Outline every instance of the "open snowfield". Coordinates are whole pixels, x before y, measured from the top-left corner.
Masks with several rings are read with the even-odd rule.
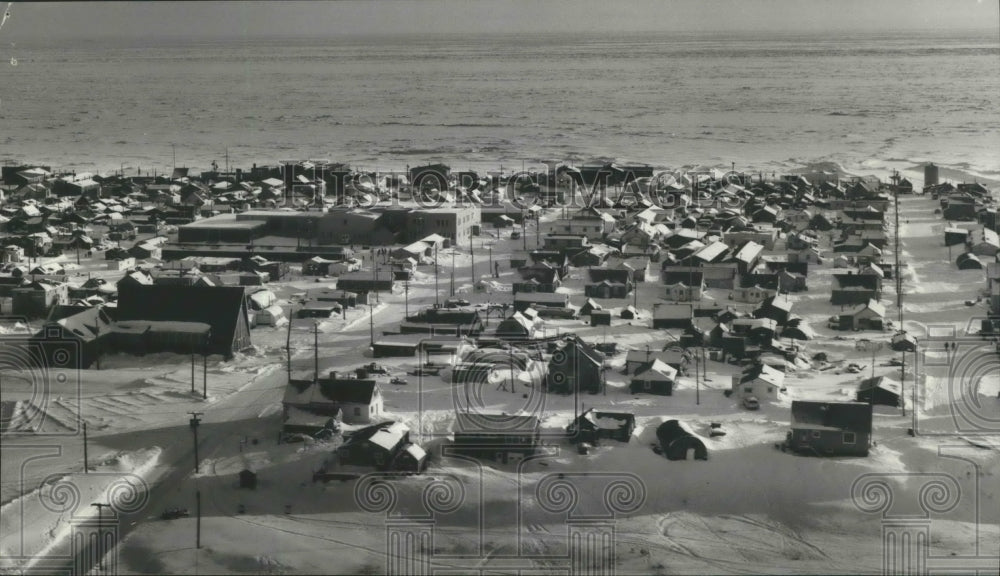
[[[650,281],[639,288],[637,321],[614,319],[611,328],[592,328],[579,320],[547,321],[546,333],[573,331],[591,341],[617,342],[619,354],[609,360],[607,394],[567,397],[541,393],[522,373],[512,388],[505,377],[471,391],[481,411],[530,412],[541,417],[547,453],[516,463],[476,462],[451,455],[447,449],[456,406],[464,402],[467,390],[440,377],[408,377],[408,386],[382,385],[388,417],[408,423],[412,437],[432,454],[430,468],[420,477],[313,482],[313,473],[326,463],[337,441],[278,444],[281,402],[286,380],[285,326],[253,329],[254,350],[230,360],[207,358],[208,398],[202,398],[202,359],[196,359],[192,395],[190,359],[181,356],[113,357],[36,397],[30,380],[3,373],[3,397],[15,414],[3,439],[0,569],[14,573],[45,557],[68,555],[71,508],[45,505],[56,481],[77,486],[76,515],[96,515],[92,502],[114,500],[108,491],[116,480],[140,478],[149,488],[138,509],[123,508],[117,570],[121,573],[384,573],[414,559],[389,545],[392,530],[430,531],[434,536],[415,549],[433,570],[455,573],[565,573],[571,565],[601,567],[600,558],[613,557],[618,573],[873,573],[883,571],[883,530],[895,519],[914,514],[928,525],[931,564],[967,573],[991,569],[975,557],[996,556],[1000,530],[1000,371],[994,355],[986,366],[966,366],[985,342],[964,332],[970,319],[985,314],[984,302],[969,306],[986,286],[982,271],[958,271],[943,244],[944,221],[932,214],[937,202],[921,196],[901,199],[905,328],[921,340],[921,357],[917,375],[908,354],[903,382],[907,411],[876,407],[873,449],[868,459],[799,457],[776,449],[788,430],[791,399],[850,400],[858,380],[871,374],[872,354],[855,347],[859,337],[887,342],[891,333],[837,332],[826,328],[826,318],[840,311],[829,303],[832,264],[809,268],[809,291],[794,295],[794,313],[804,318],[819,337],[804,343],[808,358],[825,351],[830,361],[786,373],[787,394],[751,413],[723,394],[738,367],[708,360],[706,379],[697,390],[692,377],[683,377],[674,396],[630,395],[622,370],[624,349],[660,349],[672,336],[645,328],[662,284]],[[369,361],[369,309],[351,309],[346,317],[321,322],[316,352],[311,321],[292,321],[292,369],[312,371],[315,352],[321,371],[351,369]],[[559,436],[580,406],[634,412],[638,425],[629,444],[606,441],[584,456]],[[670,461],[652,451],[657,425],[670,418],[684,421],[709,447],[708,461]],[[473,292],[468,247],[459,247],[455,259],[456,285],[471,302],[510,302],[510,292]],[[374,331],[394,329],[407,305],[401,288],[374,307]],[[613,535],[575,565],[570,557],[570,531],[603,530]],[[409,287],[410,313],[435,301],[433,267],[424,266]],[[287,312],[292,294],[336,282],[299,277],[273,288]],[[503,254],[522,249],[522,241],[503,238],[492,249],[506,283],[515,275]],[[901,380],[888,345],[875,355],[875,373]],[[950,356],[933,336],[944,327],[953,328],[963,357]],[[188,412],[202,412],[197,475]],[[238,489],[238,473],[248,467],[258,473],[257,490]],[[397,375],[415,367],[416,358],[378,360]],[[565,286],[581,305],[585,271],[577,270]],[[90,474],[84,474],[82,439],[76,422],[88,422]],[[568,510],[551,504],[561,498],[556,482],[567,482],[575,494]],[[896,319],[894,284],[887,280],[883,295],[888,317]],[[440,252],[442,292],[448,292],[451,253]],[[195,547],[195,492],[201,492],[201,549]],[[190,509],[191,517],[161,521],[161,511],[174,506]],[[477,275],[489,273],[485,249],[476,245]],[[615,311],[632,300],[599,301]],[[620,501],[613,497],[618,481],[629,487]],[[865,367],[860,374],[845,371],[851,361]],[[993,419],[965,421],[970,411]],[[713,422],[727,435],[709,437]],[[708,295],[723,302],[726,293],[712,290]],[[869,486],[884,481],[885,493]]]

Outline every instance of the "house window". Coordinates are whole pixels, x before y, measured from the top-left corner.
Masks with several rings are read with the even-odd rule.
[[[812,437],[815,438],[820,438],[821,434],[820,431],[816,430],[813,430],[811,433]]]
[[[647,380],[648,381],[644,381],[644,389],[648,391],[649,390],[651,390],[651,382]]]
[[[773,387],[769,386],[767,389],[768,394],[769,393],[773,393]]]
[[[747,386],[745,387],[744,388],[744,392],[747,393],[753,393],[753,387],[751,386]]]
[[[361,412],[360,411],[360,407],[355,407],[354,410],[354,415],[356,416],[360,416]]]
[[[852,445],[856,443],[856,434],[852,432],[844,432],[843,435],[843,443],[846,444],[852,444]]]

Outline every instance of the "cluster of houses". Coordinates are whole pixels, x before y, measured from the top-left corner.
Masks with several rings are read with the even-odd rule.
[[[5,246],[0,298],[10,298],[13,313],[47,319],[38,337],[55,334],[78,341],[83,366],[110,350],[231,355],[249,346],[252,325],[277,323],[283,313],[266,284],[283,281],[293,263],[307,276],[336,276],[336,286],[310,289],[295,316],[322,319],[375,301],[436,263],[440,249],[470,247],[475,236],[521,235],[524,250],[502,256],[514,273],[508,302],[484,308],[435,305],[405,316],[395,330],[371,337],[374,357],[442,357],[452,368],[452,380],[482,379],[499,370],[520,371],[551,394],[605,393],[608,348],[571,334],[546,335],[549,320],[586,317],[592,326],[611,325],[613,315],[672,335],[663,350],[627,351],[626,370],[631,394],[672,395],[677,379],[688,372],[692,349],[707,348],[713,360],[745,363],[731,387],[738,397],[772,398],[783,390],[783,363],[796,360],[813,330],[794,310],[792,294],[808,291],[811,269],[833,264],[828,329],[885,331],[890,325],[881,302],[883,283],[897,272],[883,254],[889,244],[885,216],[893,194],[913,192],[904,179],[889,188],[869,178],[844,181],[830,174],[773,178],[708,170],[654,174],[651,167],[608,164],[581,167],[555,166],[542,173],[508,179],[430,164],[387,175],[358,172],[343,164],[302,162],[240,170],[141,176],[54,175],[49,168],[4,166],[0,226]],[[291,378],[284,402],[287,427],[319,432],[341,422],[362,425],[338,450],[345,461],[419,473],[427,459],[402,424],[382,422],[381,392],[374,378],[335,374]],[[934,186],[924,191],[940,197],[945,218],[978,220],[975,230],[946,230],[946,243],[967,246],[967,260],[997,255],[997,215],[982,185]],[[852,408],[825,408],[795,405],[789,446],[824,453],[856,453],[871,429],[858,424]],[[468,453],[502,459],[536,449],[539,436],[537,418],[491,428],[490,421],[459,415],[455,424],[455,447]],[[110,270],[123,273],[115,284],[96,278],[74,283],[62,267],[37,260],[68,251],[102,252]],[[634,424],[626,416],[590,411],[574,419],[570,436],[626,440]],[[704,442],[678,422],[657,434],[667,457],[706,457]],[[654,285],[659,295],[653,306],[638,301],[638,289]],[[571,276],[585,279],[581,296],[561,289]],[[823,440],[832,429],[841,430],[841,449]],[[528,250],[526,221],[535,221],[534,249]],[[499,264],[472,283],[497,280]]]

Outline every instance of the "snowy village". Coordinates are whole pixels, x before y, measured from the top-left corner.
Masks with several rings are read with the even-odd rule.
[[[904,174],[852,175],[831,166],[780,174],[688,166],[667,170],[627,163],[553,164],[528,170],[478,173],[435,163],[384,173],[323,161],[291,160],[272,165],[149,173],[79,173],[32,165],[2,166],[0,314],[3,458],[3,573],[499,573],[507,571],[665,573],[793,570],[797,572],[879,571],[886,515],[866,479],[878,475],[898,506],[934,511],[931,563],[977,554],[997,539],[997,415],[1000,411],[1000,222],[995,198],[985,184],[942,179],[933,163]],[[938,474],[953,502],[925,504],[920,474]],[[8,467],[12,454],[48,443],[52,451]]]

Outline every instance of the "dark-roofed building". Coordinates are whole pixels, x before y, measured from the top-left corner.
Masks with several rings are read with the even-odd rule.
[[[361,378],[331,372],[325,378],[313,379],[311,373],[295,375],[288,383],[282,403],[285,410],[292,408],[323,415],[341,415],[344,422],[351,424],[366,424],[381,417],[383,409],[383,401],[381,389],[375,379]]]
[[[631,350],[626,353],[625,375],[634,375],[640,370],[648,366],[657,361],[661,362],[669,366],[681,375],[686,374],[688,366],[690,362],[690,356],[684,349],[675,347],[662,350]]]
[[[632,413],[610,412],[599,412],[592,408],[577,417],[577,419],[567,427],[567,433],[570,437],[570,442],[585,442],[596,444],[602,439],[610,439],[628,443],[635,428],[635,417]]]
[[[540,443],[540,423],[537,416],[530,415],[526,416],[499,414],[465,413],[460,411],[456,416],[453,432],[454,440],[454,450],[459,453],[479,458],[490,458],[505,464],[512,457],[516,458],[534,455]]]
[[[670,460],[683,460],[688,459],[707,460],[708,456],[706,447],[703,441],[692,433],[677,420],[668,420],[659,426],[656,431],[660,451]]]
[[[413,473],[421,473],[426,466],[427,460],[425,451],[410,441],[409,430],[402,422],[385,422],[357,430],[347,436],[344,443],[337,448],[336,453],[341,464],[365,466],[371,466],[378,470],[390,470]]]
[[[573,336],[566,341],[565,345],[556,351],[549,362],[546,383],[547,389],[551,392],[563,394],[571,394],[577,392],[587,392],[594,394],[601,392],[605,384],[603,372],[603,355],[577,337]]]
[[[677,304],[659,304],[654,307],[653,312],[652,327],[655,329],[663,329],[676,328],[685,329],[691,327],[694,316],[693,304],[687,304],[679,303]]]
[[[878,300],[881,296],[882,279],[876,275],[846,273],[848,274],[833,274],[833,280],[831,288],[831,303],[835,305],[852,305],[865,303],[872,299]]]
[[[873,378],[864,378],[859,384],[856,391],[856,401],[868,404],[875,404],[895,407],[899,407],[901,402],[902,392],[900,384],[883,376],[876,376]]]
[[[872,412],[869,404],[852,402],[827,402],[794,400],[791,407],[791,429],[786,436],[786,446],[794,452],[820,456],[868,456],[872,427]]]
[[[137,321],[203,323],[210,326],[209,340],[207,350],[211,354],[220,354],[229,359],[236,352],[249,348],[251,344],[250,329],[244,287],[148,285],[119,283],[119,294],[117,311],[118,321]]]
[[[94,362],[102,350],[102,336],[106,337],[110,333],[113,320],[102,305],[87,308],[71,306],[55,306],[49,318],[40,331],[33,336],[32,340],[39,343],[44,342],[43,350],[47,353],[60,349],[64,351],[62,366],[76,369],[87,368]]]
[[[784,295],[775,295],[764,300],[758,308],[754,312],[754,318],[769,318],[775,320],[779,326],[787,323],[791,316],[791,312],[793,304],[790,298]]]
[[[636,369],[630,381],[629,390],[632,394],[646,393],[671,396],[677,378],[678,370],[657,358]]]

